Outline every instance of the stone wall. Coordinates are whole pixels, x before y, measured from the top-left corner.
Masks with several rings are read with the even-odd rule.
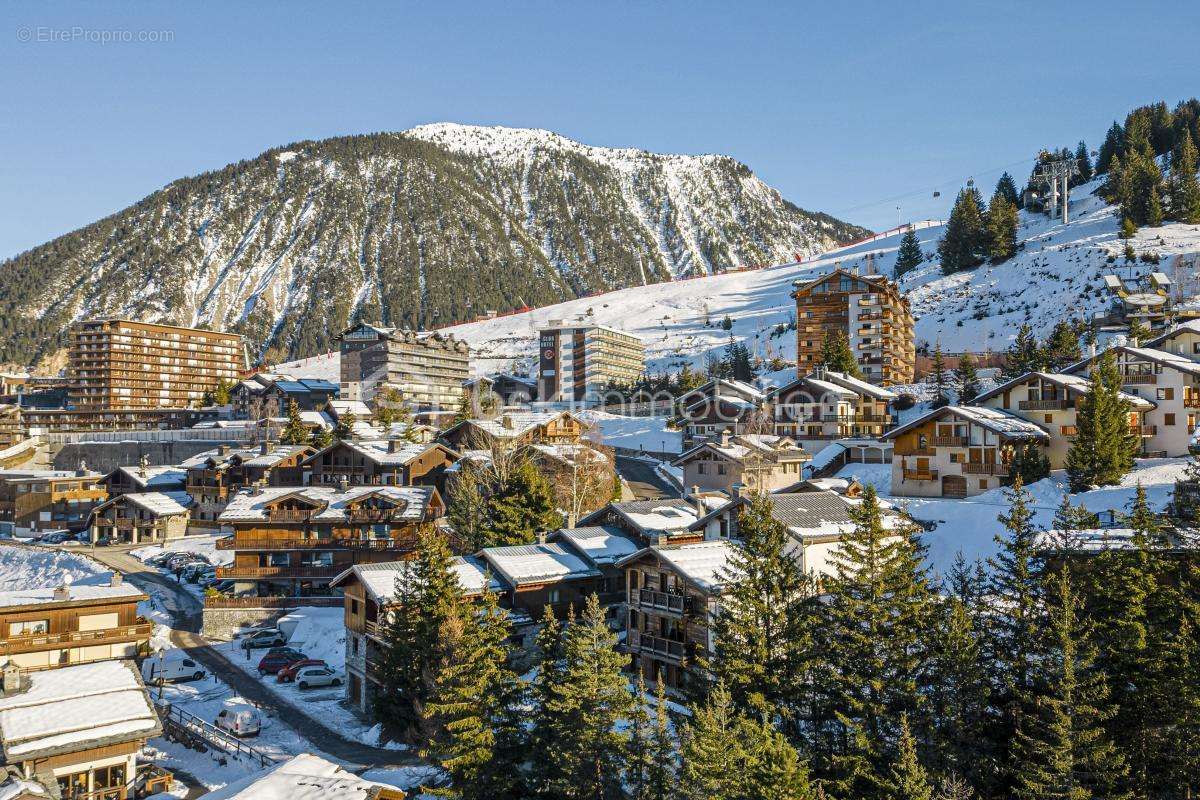
[[[273,624],[294,609],[268,608],[210,608],[206,607],[203,612],[202,621],[202,634],[207,638],[217,640],[231,640],[236,632],[245,627]]]
[[[233,446],[244,446],[239,439],[231,439],[227,442],[213,440],[144,442],[133,441],[111,442],[83,442],[52,445],[50,452],[50,464],[53,469],[72,470],[77,469],[81,460],[86,462],[88,469],[96,472],[107,473],[119,467],[139,464],[143,454],[147,457],[151,466],[175,465],[199,453],[215,449],[222,444]]]

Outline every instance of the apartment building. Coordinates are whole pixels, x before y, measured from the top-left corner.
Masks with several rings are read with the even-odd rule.
[[[884,434],[883,438],[894,442],[891,490],[892,495],[923,497],[966,497],[1006,485],[1010,480],[1009,465],[1014,447],[1032,443],[1044,448],[1050,445],[1050,435],[1040,426],[1009,412],[993,408],[951,405],[930,412],[913,421]]]
[[[341,382],[339,395],[341,399],[371,402],[379,391],[389,388],[398,391],[402,399],[418,409],[437,409],[456,410],[460,405],[470,370],[470,352],[467,342],[434,332],[418,332],[361,323],[342,332],[339,336]]]
[[[821,364],[821,351],[826,334],[835,331],[845,334],[862,372],[868,381],[882,386],[913,381],[915,361],[914,320],[908,299],[902,295],[896,283],[878,274],[859,274],[837,267],[830,273],[808,281],[798,281],[792,294],[796,302],[797,348],[797,369],[803,373]]]
[[[801,480],[804,464],[811,460],[812,455],[790,438],[771,435],[752,434],[734,435],[725,430],[715,439],[709,439],[694,446],[673,461],[672,465],[683,469],[683,486],[698,488],[702,491],[718,491],[731,494],[734,486],[744,486],[753,491],[773,491]]]
[[[792,438],[815,454],[831,441],[849,438],[879,438],[893,423],[889,405],[896,397],[894,392],[839,372],[819,368],[774,391],[768,397],[775,434]]]
[[[327,596],[329,580],[356,563],[402,560],[414,553],[420,536],[431,530],[445,514],[445,503],[434,487],[350,486],[344,482],[335,487],[252,487],[232,497],[217,522],[232,529],[233,535],[216,541],[218,549],[235,551],[232,565],[217,567],[217,578],[235,581],[234,593],[240,596]]]
[[[628,384],[640,377],[645,370],[645,347],[640,338],[617,329],[582,320],[578,321],[551,320],[538,333],[539,359],[538,382],[538,398],[550,402],[579,402],[593,399],[598,402],[605,387],[611,383]]]
[[[977,397],[975,403],[980,406],[1002,410],[1032,422],[1046,430],[1051,437],[1046,451],[1052,470],[1065,468],[1067,455],[1076,435],[1077,410],[1079,401],[1089,389],[1090,382],[1082,376],[1062,373],[1031,372],[1003,384]],[[1121,396],[1130,406],[1130,429],[1147,443],[1156,435],[1156,427],[1146,422],[1146,416],[1156,408],[1156,402],[1122,391]]]
[[[26,671],[46,669],[109,659],[131,659],[148,649],[154,625],[138,615],[137,604],[148,599],[139,589],[123,581],[118,572],[106,579],[89,578],[75,584],[65,583],[59,586],[0,592],[0,658]]]
[[[184,537],[188,532],[190,509],[194,504],[191,497],[184,491],[138,492],[121,494],[97,506],[92,512],[90,524],[90,540],[94,544],[100,541],[123,544],[163,543]]]
[[[221,528],[218,519],[232,497],[242,489],[254,485],[277,486],[300,486],[303,482],[302,460],[314,452],[314,448],[304,445],[274,445],[264,442],[253,448],[235,448],[224,445],[189,458],[180,465],[185,475],[184,490],[194,501],[188,523],[189,534],[216,533]]]
[[[108,498],[103,475],[78,471],[36,470],[0,470],[0,527],[7,523],[13,533],[24,534],[59,530],[82,531],[87,527],[90,514],[94,507]]]
[[[241,337],[236,334],[131,321],[126,319],[97,319],[77,323],[71,327],[68,368],[69,384],[68,401],[73,409],[84,411],[137,408],[149,409],[190,407],[198,404],[206,392],[212,391],[222,382],[233,383],[247,366]]]
[[[217,417],[216,409],[172,408],[120,408],[98,409],[28,408],[22,410],[22,425],[26,433],[31,434],[66,432],[110,432],[116,430],[175,430],[215,421]]]
[[[1155,407],[1144,412],[1141,431],[1143,444],[1142,454],[1148,456],[1180,457],[1188,455],[1192,437],[1200,420],[1200,355],[1183,355],[1176,351],[1191,349],[1194,332],[1176,330],[1173,338],[1159,337],[1172,350],[1164,350],[1147,347],[1118,346],[1111,348],[1115,355],[1124,391],[1153,403]],[[1090,375],[1098,357],[1093,357],[1071,367],[1068,371],[1076,375]]]

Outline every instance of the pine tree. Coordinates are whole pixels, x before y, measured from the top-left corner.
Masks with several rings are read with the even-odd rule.
[[[1015,207],[1020,207],[1020,199],[1012,176],[1006,171],[1001,176],[996,185],[993,196],[998,196],[1002,197],[1010,204]]]
[[[898,278],[920,266],[923,260],[923,255],[915,231],[910,228],[902,237],[897,253],[897,257],[894,270],[894,277]]]
[[[231,385],[227,380],[221,379],[213,391],[213,403],[220,406],[228,405],[231,401]]]
[[[333,429],[333,435],[336,440],[347,440],[351,438],[357,421],[356,415],[351,412],[347,412],[338,416],[336,423]]]
[[[676,751],[667,713],[667,706],[663,680],[657,681],[654,714],[653,720],[645,708],[649,704],[643,677],[639,675],[634,709],[630,722],[630,733],[627,745],[626,769],[624,781],[630,800],[669,800],[674,796]]]
[[[1036,703],[1017,731],[1013,743],[1014,763],[1014,795],[1021,800],[1115,798],[1122,796],[1117,787],[1125,771],[1124,759],[1108,738],[1104,723],[1109,716],[1107,690],[1078,616],[1078,601],[1072,590],[1069,569],[1050,574],[1045,624],[1040,627],[1036,660]]]
[[[917,756],[916,745],[906,715],[902,715],[898,751],[892,769],[888,796],[894,800],[932,800],[932,790],[927,773]]]
[[[1104,141],[1099,149],[1095,169],[1096,174],[1102,174],[1108,172],[1114,158],[1118,158],[1122,155],[1124,147],[1124,130],[1118,122],[1114,121],[1107,132]]]
[[[310,438],[309,432],[302,419],[299,407],[295,399],[289,399],[287,411],[287,421],[280,435],[280,440],[283,444],[292,445],[304,445]]]
[[[1076,435],[1067,454],[1065,465],[1072,491],[1078,492],[1092,486],[1113,485],[1132,469],[1138,442],[1130,427],[1130,409],[1128,401],[1121,397],[1121,379],[1113,351],[1106,351],[1093,366],[1089,388],[1077,404]]]
[[[523,460],[487,498],[486,540],[479,543],[479,547],[526,544],[535,540],[537,533],[557,529],[562,523],[562,517],[555,508],[552,490],[547,480],[529,460]]]
[[[828,684],[820,688],[828,707],[820,711],[813,751],[829,761],[823,765],[837,796],[882,797],[892,757],[891,745],[898,737],[902,713],[912,720],[920,718],[930,657],[926,633],[934,619],[933,596],[923,568],[923,550],[912,528],[885,528],[879,501],[872,486],[866,488],[860,503],[850,512],[855,524],[833,555],[834,574],[827,582],[819,629],[818,650],[824,653],[825,663],[820,667]]]
[[[844,373],[852,377],[861,379],[863,376],[845,333],[839,330],[830,330],[825,335],[822,346],[821,357],[821,364],[828,370]]]
[[[420,588],[413,570],[406,569],[399,572],[395,582],[394,594],[386,608],[380,611],[380,637],[382,643],[376,663],[377,690],[372,705],[373,714],[391,740],[413,741],[412,735],[418,725],[419,717],[412,700],[418,694],[423,666],[418,632],[421,610],[419,606]]]
[[[1006,354],[1002,374],[1006,378],[1010,379],[1018,377],[1032,371],[1039,371],[1045,367],[1046,356],[1028,324],[1023,324]]]
[[[709,667],[716,679],[723,681],[739,711],[756,716],[787,716],[785,700],[801,679],[801,659],[810,646],[811,617],[808,607],[812,594],[809,579],[790,552],[791,539],[784,525],[772,516],[773,508],[770,495],[755,493],[741,509],[737,519],[738,536],[726,572],[726,588],[722,598],[722,610],[712,625],[717,649]]]
[[[1013,257],[1017,250],[1017,236],[1019,224],[1018,210],[1016,205],[1008,201],[1004,196],[998,193],[992,198],[986,220],[987,248],[988,257],[992,263],[1001,263]]]
[[[1185,131],[1172,164],[1172,174],[1170,184],[1170,219],[1187,224],[1200,224],[1200,184],[1197,180],[1197,151],[1189,132]]]
[[[950,403],[948,380],[944,357],[940,345],[940,340],[935,345],[932,361],[932,371],[931,376],[933,380],[935,389],[935,395],[931,408],[942,408]]]
[[[608,626],[597,596],[590,595],[579,620],[565,628],[562,644],[563,666],[557,682],[547,686],[545,713],[548,719],[553,751],[538,755],[550,758],[548,788],[551,795],[569,800],[616,800],[622,797],[621,781],[625,742],[618,726],[630,709],[633,702],[621,670],[627,658],[616,650],[617,638]]]
[[[958,365],[955,370],[954,379],[958,400],[958,404],[965,405],[971,404],[979,394],[981,389],[974,357],[968,352],[964,352],[960,358]]]
[[[1027,485],[1037,482],[1049,476],[1050,472],[1050,463],[1044,447],[1033,441],[1026,441],[1014,445],[1009,465],[1009,474],[1014,475],[1020,475],[1023,483]]]
[[[946,226],[943,238],[939,241],[938,250],[943,272],[947,274],[976,267],[983,263],[988,253],[987,232],[984,219],[986,211],[978,191],[971,186],[960,191]]]
[[[521,765],[525,756],[521,681],[511,669],[507,641],[511,634],[511,625],[505,612],[499,608],[496,595],[487,590],[473,613],[465,610],[457,618],[464,628],[445,667],[436,675],[434,691],[425,710],[426,719],[444,728],[444,736],[427,750],[451,778],[451,787],[438,794],[464,800],[518,799],[526,796],[521,780]]]
[[[551,607],[546,605],[540,623],[533,654],[536,671],[530,690],[532,709],[528,737],[529,783],[533,797],[553,797],[554,784],[564,779],[556,758],[558,720],[552,707],[556,695],[563,683],[565,670],[564,633],[562,624],[556,618]],[[573,608],[570,619],[573,623]]]
[[[1078,183],[1081,184],[1091,181],[1094,173],[1089,151],[1084,141],[1080,141],[1077,146],[1075,153],[1076,178]]]
[[[310,445],[318,450],[322,450],[333,444],[335,440],[331,429],[322,426],[314,430],[309,441]]]
[[[1126,151],[1122,161],[1121,175],[1118,180],[1119,198],[1122,216],[1140,227],[1161,225],[1163,218],[1161,196],[1163,179],[1149,137],[1148,121],[1138,118],[1127,126],[1126,137]]]
[[[1055,371],[1060,370],[1079,361],[1082,355],[1079,343],[1079,338],[1072,324],[1066,320],[1058,320],[1046,342],[1044,353],[1047,368]]]

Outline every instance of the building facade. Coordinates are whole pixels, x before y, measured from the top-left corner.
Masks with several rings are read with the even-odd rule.
[[[855,274],[838,267],[831,273],[809,281],[798,282],[792,295],[796,302],[797,348],[797,368],[802,374],[820,365],[822,347],[826,335],[833,331],[844,334],[864,376],[870,382],[884,386],[913,381],[915,361],[914,319],[908,299],[901,294],[897,284],[880,275]]]
[[[470,374],[470,351],[466,342],[439,333],[417,332],[362,323],[342,332],[339,337],[341,387],[339,395],[341,399],[371,402],[381,390],[390,389],[397,391],[402,399],[418,409],[457,409],[464,395],[464,386]]]
[[[539,355],[538,398],[550,402],[579,402],[599,395],[609,383],[628,384],[639,378],[645,370],[645,347],[640,338],[614,328],[587,322],[570,322],[551,320],[538,334]]]
[[[222,382],[232,385],[246,365],[241,336],[213,331],[137,322],[124,319],[85,320],[72,326],[68,367],[70,384],[68,398],[71,408],[84,411],[135,408],[182,408],[196,405]]]
[[[44,470],[0,470],[0,523],[9,523],[15,533],[35,533],[56,530],[83,531],[87,526],[91,511],[108,497],[103,475],[83,472]]]

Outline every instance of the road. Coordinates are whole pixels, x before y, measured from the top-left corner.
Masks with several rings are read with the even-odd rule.
[[[618,455],[615,460],[617,472],[628,485],[638,500],[676,498],[681,495],[678,489],[658,475],[652,463],[636,458]]]
[[[171,578],[146,565],[120,548],[99,548],[92,553],[98,561],[121,573],[133,584],[148,592],[153,585],[174,619],[171,635],[172,642],[202,664],[216,677],[231,687],[243,697],[258,705],[271,708],[276,717],[325,753],[351,766],[405,766],[425,763],[408,752],[373,747],[348,739],[286,703],[282,702],[256,679],[232,663],[200,634],[202,602]]]

